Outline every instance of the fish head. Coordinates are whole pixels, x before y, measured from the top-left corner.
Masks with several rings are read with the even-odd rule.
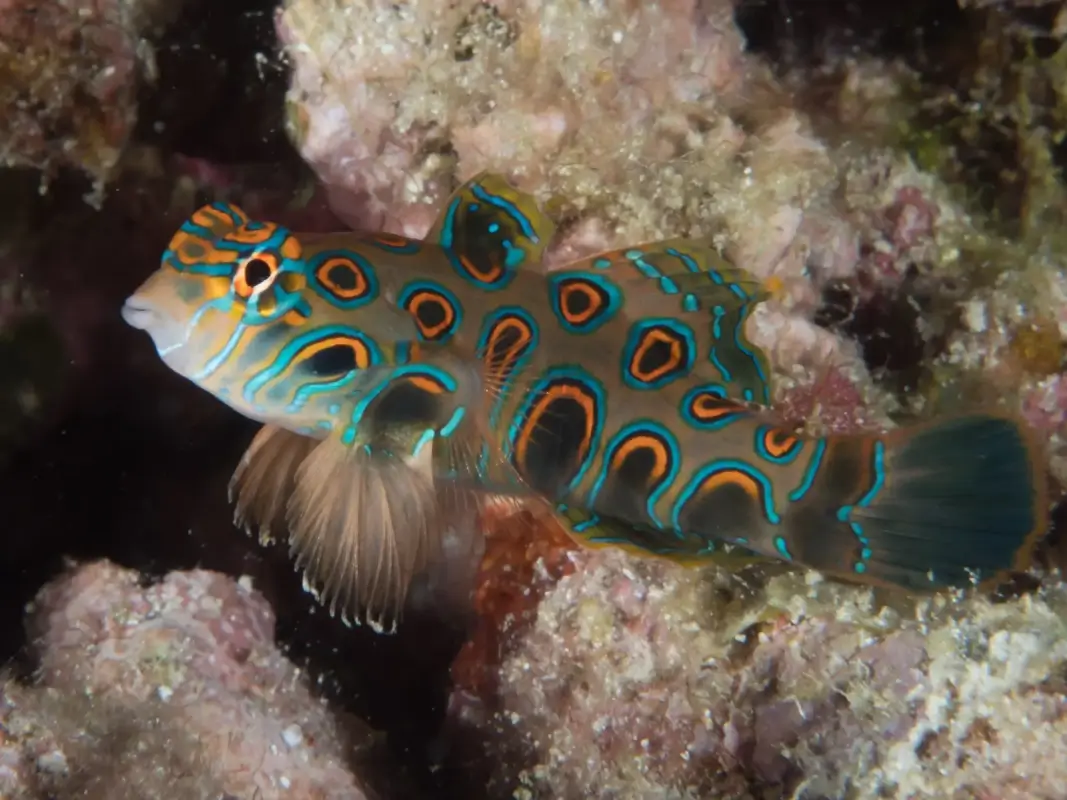
[[[309,287],[310,272],[316,267],[305,259],[301,240],[287,229],[274,223],[252,220],[236,205],[218,202],[199,209],[176,232],[163,255],[158,269],[126,300],[121,313],[127,323],[149,334],[160,357],[170,368],[254,420],[281,422],[294,430],[321,421],[299,393],[312,385],[321,386],[375,362],[376,345],[355,327],[337,324],[343,303]],[[332,270],[334,293],[341,297],[359,295],[358,275],[339,275],[336,265],[325,265]]]
[[[127,323],[149,334],[161,358],[172,369],[195,382],[214,374],[224,363],[243,331],[258,333],[282,324],[285,316],[301,306],[307,281],[300,243],[288,230],[272,223],[250,220],[239,207],[225,203],[214,203],[197,210],[174,235],[162,257],[160,267],[126,300],[121,313]]]

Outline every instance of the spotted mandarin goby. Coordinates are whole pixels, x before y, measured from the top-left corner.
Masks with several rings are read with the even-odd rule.
[[[534,200],[493,174],[481,174],[456,189],[424,242],[380,233],[301,234],[247,216],[234,205],[218,203],[199,209],[172,239],[158,270],[125,304],[127,322],[150,333],[165,363],[247,416],[264,422],[230,483],[240,523],[265,533],[286,526],[297,563],[329,608],[388,628],[396,621],[412,578],[436,556],[446,520],[488,491],[545,503],[578,541],[591,546],[617,546],[687,562],[717,559],[723,550],[792,562],[849,580],[921,591],[992,580],[1028,565],[1032,547],[1047,525],[1044,462],[1024,425],[1007,415],[972,413],[876,435],[805,437],[769,411],[771,384],[767,359],[745,335],[745,321],[767,292],[759,280],[722,259],[710,240],[669,240],[603,253],[545,272],[542,257],[556,230]]]

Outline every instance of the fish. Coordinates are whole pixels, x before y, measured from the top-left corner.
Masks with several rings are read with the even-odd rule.
[[[199,210],[175,233],[156,271],[126,301],[122,313],[127,323],[148,333],[165,364],[242,414],[264,423],[234,473],[230,488],[236,523],[268,539],[283,528],[307,586],[342,619],[394,631],[413,577],[435,560],[444,526],[491,495],[542,504],[581,545],[615,547],[689,564],[754,559],[785,561],[845,581],[918,592],[993,583],[1029,566],[1033,548],[1048,526],[1045,459],[1025,422],[1000,412],[970,412],[884,432],[818,436],[806,434],[775,415],[768,357],[745,335],[746,320],[771,291],[767,284],[724,258],[711,238],[675,238],[599,253],[547,271],[544,256],[557,230],[534,198],[495,173],[481,173],[456,188],[424,240],[371,231],[305,235],[247,215],[232,203],[213,203]]]

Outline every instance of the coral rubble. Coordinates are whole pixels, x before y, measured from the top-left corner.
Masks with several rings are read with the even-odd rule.
[[[1067,664],[1067,592],[1061,583],[1037,595],[995,604],[978,596],[881,605],[884,598],[794,574],[779,575],[762,588],[722,575],[711,575],[607,551],[574,555],[573,571],[547,592],[530,627],[500,664],[498,707],[489,723],[495,743],[519,735],[529,759],[518,783],[533,797],[742,797],[749,796],[844,797],[1057,797],[1064,779],[1067,706],[1062,677]]]
[[[43,588],[33,606],[29,625],[39,661],[38,685],[30,689],[8,681],[0,693],[0,779],[5,797],[219,797],[308,797],[356,800],[365,794],[349,766],[350,748],[367,730],[343,730],[322,703],[312,696],[305,677],[274,645],[274,613],[264,599],[246,583],[204,570],[170,574],[146,587],[138,574],[106,562],[94,562],[72,571]]]
[[[133,130],[137,117],[137,94],[143,72],[150,68],[152,53],[147,37],[173,20],[183,3],[154,0],[104,0],[100,2],[69,0],[42,3],[35,0],[13,0],[0,6],[0,106],[5,110],[0,123],[0,167],[31,166],[50,172],[65,166],[79,168],[98,181],[104,180],[115,166]]]

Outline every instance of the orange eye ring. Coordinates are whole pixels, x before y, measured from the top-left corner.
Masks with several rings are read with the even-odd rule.
[[[253,255],[241,263],[236,272],[233,279],[234,292],[244,300],[268,290],[273,284],[279,272],[279,265],[276,257],[269,253],[259,253]]]

